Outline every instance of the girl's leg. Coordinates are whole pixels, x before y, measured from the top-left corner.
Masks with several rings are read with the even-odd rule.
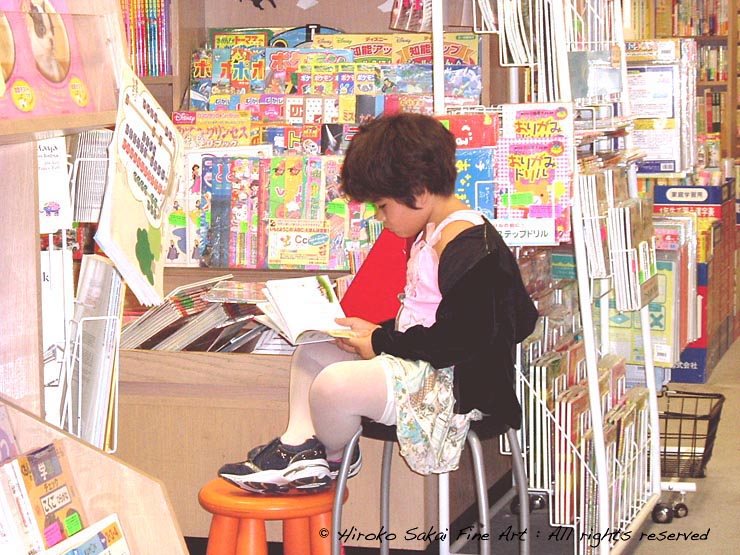
[[[327,458],[331,460],[340,458],[344,447],[350,440],[360,426],[362,416],[377,420],[381,419],[386,411],[389,391],[386,373],[378,358],[367,360],[355,360],[335,363],[328,366],[316,376],[310,389],[310,415],[316,437],[326,446]]]
[[[281,436],[281,441],[287,445],[300,445],[315,434],[309,406],[309,392],[312,384],[319,373],[330,364],[338,361],[355,360],[356,356],[341,350],[332,342],[321,342],[303,345],[297,348],[291,360],[289,404],[289,420],[285,431]]]

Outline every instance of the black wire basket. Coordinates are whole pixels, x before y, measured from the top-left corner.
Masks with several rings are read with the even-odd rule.
[[[706,466],[711,457],[724,401],[723,394],[664,390],[657,395],[660,425],[661,453],[661,472],[663,477],[700,478],[705,476]]]

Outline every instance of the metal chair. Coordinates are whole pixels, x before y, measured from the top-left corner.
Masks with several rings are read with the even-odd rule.
[[[481,535],[480,546],[480,555],[491,555],[490,526],[490,518],[515,496],[518,496],[520,530],[526,530],[529,526],[529,506],[526,473],[520,445],[516,430],[509,428],[504,430],[487,426],[485,417],[482,421],[472,422],[467,435],[467,442],[471,450],[476,488],[478,511],[478,531]],[[395,426],[386,426],[364,418],[362,425],[345,448],[341,467],[336,481],[335,498],[332,514],[332,531],[341,530],[342,508],[341,497],[345,489],[351,456],[361,436],[373,439],[384,441],[382,461],[380,507],[381,529],[390,530],[390,487],[391,465],[394,444],[397,443]],[[515,485],[494,506],[490,507],[485,477],[481,440],[499,436],[505,432],[512,450],[512,469]],[[439,530],[449,529],[449,474],[439,474]],[[449,537],[440,543],[439,555],[449,555],[466,543],[464,538],[450,546]],[[332,555],[340,555],[340,541],[338,533],[332,533]],[[529,544],[526,534],[520,543],[520,555],[529,555]],[[390,542],[384,538],[381,542],[380,555],[390,555]]]

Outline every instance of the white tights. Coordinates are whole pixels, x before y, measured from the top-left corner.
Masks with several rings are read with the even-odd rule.
[[[390,382],[383,365],[377,359],[363,360],[341,350],[333,342],[322,342],[300,346],[294,353],[291,363],[289,409],[289,421],[281,439],[287,445],[299,445],[314,435],[325,445],[328,459],[340,459],[344,447],[350,440],[359,427],[362,416],[386,423],[395,423],[395,399],[389,386]]]

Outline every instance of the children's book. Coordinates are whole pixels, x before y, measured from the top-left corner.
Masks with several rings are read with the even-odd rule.
[[[118,515],[114,513],[87,527],[75,535],[61,542],[45,552],[45,555],[79,555],[83,554],[106,555],[129,555],[133,554],[128,545]]]
[[[82,530],[87,523],[87,519],[62,442],[56,441],[37,450],[18,456],[0,467],[2,486],[14,499],[11,510],[19,525],[21,535],[24,539],[24,553],[40,553]]]
[[[351,329],[337,324],[335,319],[345,317],[344,312],[336,295],[329,277],[325,275],[313,276],[266,281],[264,293],[269,301],[257,304],[265,315],[258,315],[255,319],[275,330],[293,345],[297,345],[331,340],[336,337],[350,337],[354,334]]]

